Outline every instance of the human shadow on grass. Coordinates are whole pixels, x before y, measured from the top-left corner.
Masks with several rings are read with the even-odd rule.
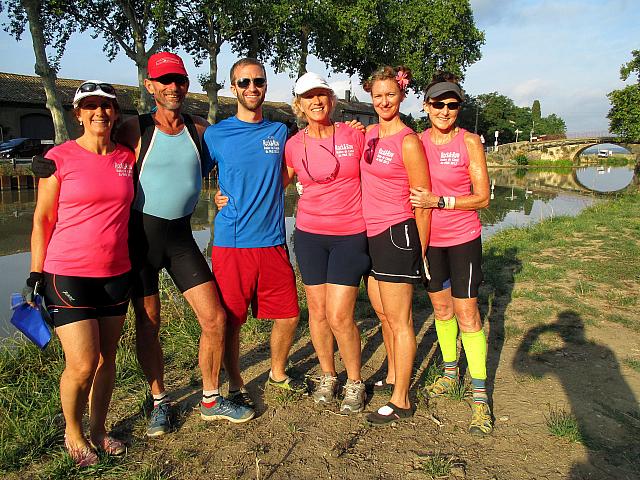
[[[527,332],[512,363],[515,371],[537,377],[556,376],[565,391],[570,403],[568,412],[560,406],[550,406],[546,419],[550,432],[565,439],[582,443],[588,449],[588,462],[573,465],[569,479],[614,478],[636,478],[640,468],[640,412],[637,399],[622,375],[614,352],[606,346],[586,339],[583,319],[575,311],[567,310],[560,313],[554,323],[534,327]],[[560,346],[552,347],[551,342],[556,343],[561,340]]]

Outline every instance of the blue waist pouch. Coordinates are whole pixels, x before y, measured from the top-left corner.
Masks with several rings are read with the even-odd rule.
[[[26,302],[24,296],[18,293],[11,294],[11,309],[14,311],[10,320],[12,324],[40,349],[45,349],[51,338],[51,332],[48,324],[46,320],[48,316],[44,307],[42,298],[39,294],[34,296],[35,307]]]

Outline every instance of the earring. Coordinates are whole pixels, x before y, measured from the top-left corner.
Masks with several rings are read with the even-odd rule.
[[[83,124],[82,120],[79,120],[79,124],[82,125],[83,125]]]

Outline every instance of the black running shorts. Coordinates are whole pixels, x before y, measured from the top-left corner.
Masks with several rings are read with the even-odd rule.
[[[447,247],[437,247],[429,246],[427,250],[427,257],[431,279],[428,283],[427,292],[438,292],[450,287],[452,291],[452,296],[456,298],[474,298],[478,296],[478,289],[483,279],[481,267],[482,261],[482,249],[481,236],[473,240],[463,244]]]
[[[44,272],[45,279],[44,298],[47,309],[56,327],[88,319],[97,319],[103,317],[121,316],[126,314],[129,302],[131,287],[131,277],[130,272],[121,275],[110,277],[83,277],[59,275]]]
[[[213,280],[213,276],[204,256],[197,246],[192,234],[190,222],[190,215],[178,219],[168,220],[132,210],[129,228],[129,250],[133,273],[133,288],[132,297],[137,298],[158,294],[159,271],[165,268],[180,291],[184,292],[196,286]]]
[[[362,276],[370,270],[370,260],[367,250],[367,238],[365,232],[351,235],[327,235],[305,232],[296,228],[294,234],[294,250],[304,285],[320,285],[326,283],[359,287]]]
[[[421,283],[421,259],[422,249],[415,219],[411,218],[394,225],[377,235],[368,238],[369,250],[372,263],[371,275],[377,280],[392,283],[400,283],[417,284]]]

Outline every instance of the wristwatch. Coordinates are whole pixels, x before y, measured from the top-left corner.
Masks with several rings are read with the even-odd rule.
[[[445,200],[443,196],[440,196],[437,204],[437,208],[439,209],[443,209],[445,206]]]

